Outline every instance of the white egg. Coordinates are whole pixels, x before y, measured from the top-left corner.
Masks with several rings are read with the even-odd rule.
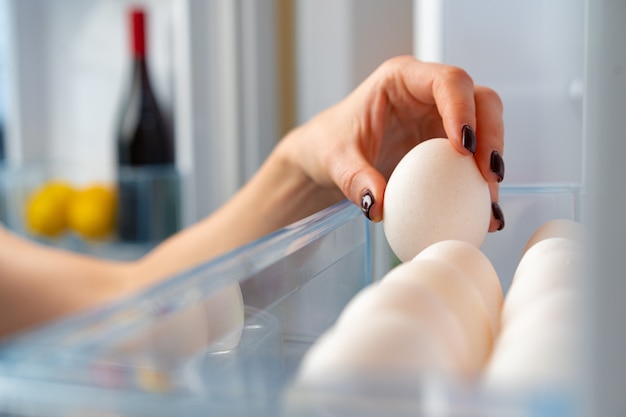
[[[464,241],[454,240],[447,240],[432,244],[417,255],[414,259],[438,259],[446,261],[452,264],[462,270],[474,284],[483,299],[488,311],[494,334],[498,331],[503,300],[503,291],[496,271],[492,264],[485,254],[477,247]]]
[[[505,326],[509,320],[529,305],[538,297],[547,292],[563,289],[575,289],[581,285],[581,275],[584,271],[585,267],[583,244],[567,238],[555,237],[541,240],[528,249],[518,264],[510,287],[505,297],[502,311],[501,326]]]
[[[485,368],[484,385],[496,388],[504,385],[515,386],[547,384],[560,384],[576,378],[582,370],[580,366],[582,361],[581,352],[581,294],[574,289],[552,291],[543,295],[512,318],[502,330],[494,347],[493,354]]]
[[[467,344],[472,370],[477,371],[483,366],[490,353],[494,336],[486,306],[482,298],[468,277],[456,267],[444,261],[437,259],[417,259],[403,264],[402,268],[396,267],[383,277],[380,286],[391,284],[396,281],[411,284],[430,291],[443,302],[444,306],[449,310],[460,323],[467,337]]]
[[[440,348],[449,361],[454,363],[458,376],[469,376],[474,369],[468,349],[468,342],[466,334],[459,321],[440,299],[427,289],[412,284],[399,281],[389,282],[380,286],[380,281],[369,286],[357,294],[344,309],[335,324],[335,331],[339,332],[346,327],[357,327],[368,322],[370,317],[374,315],[389,313],[397,313],[411,319],[418,326],[424,328]],[[401,265],[395,268],[403,269]]]
[[[556,326],[570,323],[579,326],[583,317],[582,311],[584,307],[581,291],[575,288],[567,288],[565,289],[557,289],[544,293],[532,300],[526,308],[513,317],[507,322],[507,326],[503,328],[501,333],[502,339],[506,339],[508,334],[515,333],[524,333],[528,336],[532,336],[533,328],[540,327],[544,327],[549,330],[551,322]],[[545,326],[540,324],[543,320],[547,320]]]
[[[394,376],[398,378],[431,374],[439,374],[446,375],[455,371],[455,365],[426,328],[406,315],[393,312],[372,313],[367,320],[358,325],[344,326],[340,329],[334,328],[323,335],[305,354],[299,368],[297,378],[298,383],[316,383],[338,379],[357,383],[361,378],[384,377]]]
[[[543,224],[534,232],[528,240],[522,252],[522,256],[532,246],[538,242],[547,238],[558,237],[568,238],[579,242],[583,242],[585,233],[583,224],[567,219],[554,219]]]
[[[461,155],[447,139],[437,138],[424,141],[407,153],[398,164],[390,176],[384,196],[383,211],[383,229],[389,245],[400,260],[407,261],[429,245],[442,240],[461,240],[466,241],[478,247],[482,245],[488,231],[491,215],[491,203],[489,189],[477,166],[474,158],[470,155]]]
[[[174,357],[185,357],[201,351],[215,352],[233,349],[238,346],[242,335],[244,322],[244,305],[240,285],[236,283],[224,286],[202,300],[191,297],[188,301],[188,305],[177,311],[158,317],[151,326],[144,331],[138,332],[117,349],[115,355],[127,356],[142,352],[149,352],[156,358],[160,357],[168,360]]]
[[[544,330],[539,335],[528,338],[517,344],[509,344],[506,349],[498,349],[489,368],[487,368],[483,384],[488,387],[498,388],[503,386],[520,388],[525,387],[537,388],[544,385],[564,388],[563,384],[573,381],[580,375],[576,369],[580,362],[580,356],[574,352],[581,343],[575,331],[571,326],[564,326],[553,329],[550,333]]]
[[[239,284],[233,284],[224,287],[207,298],[204,302],[204,310],[206,325],[208,329],[209,339],[209,351],[217,351],[233,349],[239,344],[242,335],[245,315],[243,298]]]

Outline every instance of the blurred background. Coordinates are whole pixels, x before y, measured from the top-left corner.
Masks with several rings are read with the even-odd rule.
[[[622,166],[623,142],[619,122],[623,105],[624,44],[619,35],[619,14],[611,21],[610,11],[625,11],[619,0],[590,1],[578,0],[472,0],[155,0],[136,2],[121,0],[0,0],[0,150],[4,188],[16,186],[30,167],[60,160],[72,167],[77,182],[87,178],[111,182],[115,174],[115,143],[118,112],[126,92],[131,63],[128,51],[127,12],[132,3],[144,5],[148,13],[148,67],[155,92],[174,138],[177,168],[182,178],[181,225],[189,225],[217,208],[251,176],[284,133],[345,96],[387,57],[410,53],[422,59],[462,66],[477,82],[497,89],[505,105],[506,175],[504,188],[548,187],[551,192],[564,189],[562,207],[575,207],[571,217],[580,218],[585,210],[576,196],[588,174],[585,155],[594,157],[598,194],[606,204],[597,210],[599,237],[610,237],[596,253],[599,260],[591,296],[598,310],[592,340],[606,340],[594,357],[598,364],[588,381],[602,398],[597,404],[621,405],[624,370],[621,359],[626,343],[622,327],[623,293],[623,224],[622,177],[610,169]],[[503,210],[510,221],[497,239],[523,241],[535,228],[524,219],[539,223],[554,216],[519,201]],[[392,261],[379,227],[372,226],[373,278],[381,277]],[[20,229],[8,212],[7,195],[0,195],[0,217],[10,226]],[[498,247],[490,235],[484,246],[489,250],[518,254],[521,247]],[[585,60],[585,41],[595,48]],[[511,271],[501,276],[505,289]]]
[[[504,100],[506,135],[506,185],[581,184],[583,178],[582,101],[584,0],[566,0],[517,2],[420,0],[139,0],[0,0],[0,119],[4,136],[4,164],[17,167],[59,160],[76,167],[73,176],[106,180],[115,177],[115,140],[120,107],[127,92],[131,65],[128,44],[127,12],[131,5],[143,5],[147,12],[148,67],[155,94],[174,137],[177,168],[182,178],[181,225],[191,224],[217,208],[254,173],[275,144],[288,130],[344,97],[386,58],[400,54],[414,54],[420,58],[462,66],[477,82],[495,88]],[[373,228],[374,276],[386,271],[391,261],[379,229]]]

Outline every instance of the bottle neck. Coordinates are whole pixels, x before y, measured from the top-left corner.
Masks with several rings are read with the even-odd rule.
[[[147,64],[146,27],[146,16],[144,10],[140,8],[136,8],[131,11],[130,16],[130,47],[133,60],[133,76],[135,79],[132,84],[138,87],[141,86],[142,90],[151,93],[151,88],[148,75]]]
[[[132,67],[133,65],[133,78],[132,85],[141,88],[145,93],[152,94],[152,89],[147,65],[147,61],[145,57],[134,57]]]
[[[131,11],[130,17],[131,37],[131,44],[130,46],[132,55],[135,60],[145,59],[147,50],[146,43],[145,13],[139,9]]]

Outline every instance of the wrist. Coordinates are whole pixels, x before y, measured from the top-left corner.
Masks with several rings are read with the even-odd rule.
[[[268,161],[268,167],[275,169],[274,180],[287,191],[290,200],[302,210],[295,210],[295,217],[301,218],[327,207],[345,198],[334,182],[329,176],[328,169],[325,165],[323,155],[325,151],[319,149],[322,144],[319,138],[322,133],[316,128],[317,124],[313,120],[290,131],[277,145]]]

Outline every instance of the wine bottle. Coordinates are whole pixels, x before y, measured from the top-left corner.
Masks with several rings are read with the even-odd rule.
[[[178,177],[176,172],[173,140],[153,90],[148,69],[146,33],[147,19],[145,11],[135,7],[129,12],[130,38],[130,47],[132,59],[132,75],[127,95],[120,118],[117,142],[118,190],[117,234],[119,240],[133,242],[148,242],[161,240],[178,229],[179,205]]]

